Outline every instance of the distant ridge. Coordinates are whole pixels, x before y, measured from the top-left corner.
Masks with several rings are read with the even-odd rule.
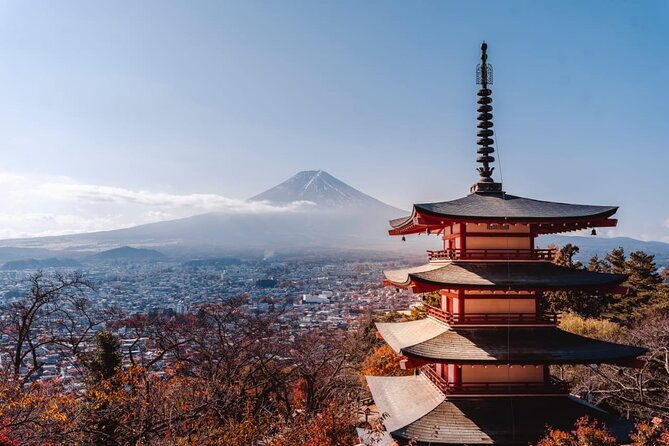
[[[3,264],[0,269],[5,270],[37,270],[49,268],[78,268],[82,266],[82,264],[76,260],[67,258],[60,259],[56,258],[39,259],[29,258],[31,259],[9,261]]]
[[[124,261],[133,260],[158,260],[162,259],[166,256],[157,250],[142,248],[135,248],[127,246],[124,246],[100,252],[89,257],[89,259],[94,260]]]

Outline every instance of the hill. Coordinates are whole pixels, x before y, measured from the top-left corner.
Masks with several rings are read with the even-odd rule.
[[[165,258],[165,255],[158,251],[151,249],[139,248],[135,248],[127,246],[123,246],[118,248],[108,250],[92,255],[86,259],[97,261],[139,261],[160,260]]]
[[[38,259],[30,258],[32,259],[8,261],[9,262],[4,263],[0,269],[5,270],[36,270],[52,268],[78,268],[82,266],[82,264],[76,260],[67,258],[60,259],[58,258]]]

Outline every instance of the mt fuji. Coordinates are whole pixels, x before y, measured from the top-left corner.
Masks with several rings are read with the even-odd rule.
[[[323,170],[301,171],[278,185],[248,199],[249,203],[267,204],[270,208],[280,210],[275,212],[216,212],[115,230],[59,236],[6,240],[0,241],[0,248],[34,248],[71,251],[97,251],[129,245],[136,247],[149,247],[164,250],[191,250],[213,252],[223,249],[299,249],[308,248],[331,249],[373,249],[384,250],[402,245],[398,238],[388,236],[388,220],[409,214],[407,212],[384,203],[348,185]]]

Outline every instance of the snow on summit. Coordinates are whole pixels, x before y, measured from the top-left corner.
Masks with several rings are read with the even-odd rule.
[[[309,171],[302,171],[276,186],[249,199],[249,201],[265,201],[277,204],[284,204],[299,201],[309,201],[323,207],[338,207],[356,205],[363,205],[377,207],[391,207],[368,195],[363,193],[339,180],[323,170],[311,170]]]

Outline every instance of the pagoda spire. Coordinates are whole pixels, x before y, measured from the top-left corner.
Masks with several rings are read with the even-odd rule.
[[[478,138],[477,161],[482,166],[477,168],[480,176],[479,180],[471,189],[472,192],[488,192],[501,191],[502,186],[501,183],[495,183],[492,178],[492,174],[495,168],[489,165],[496,160],[491,154],[494,153],[493,141],[492,136],[494,135],[492,117],[492,90],[487,87],[493,83],[493,70],[491,65],[487,63],[487,45],[484,41],[481,46],[481,62],[477,67],[476,81],[481,87],[478,92],[478,122],[477,126],[479,130],[477,134]]]

